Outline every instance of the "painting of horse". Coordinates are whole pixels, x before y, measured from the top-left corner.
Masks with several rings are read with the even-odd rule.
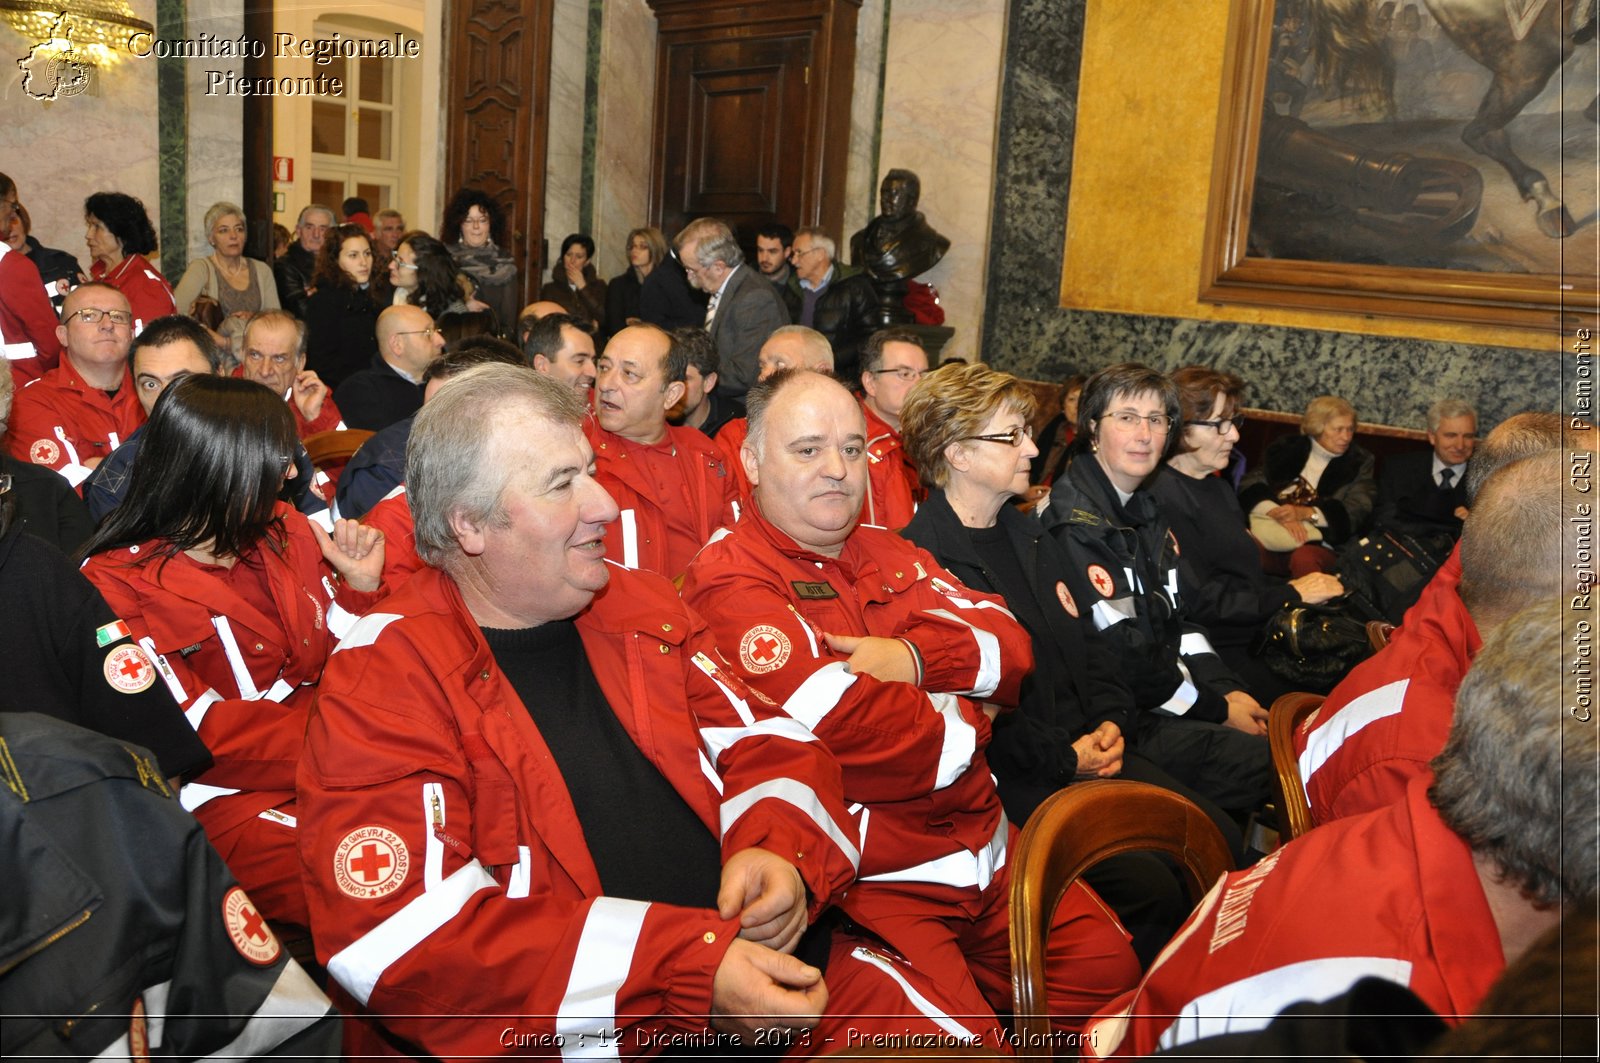
[[[1560,276],[1592,289],[1600,242],[1594,205],[1597,201],[1596,101],[1597,56],[1595,0],[1275,0],[1248,238],[1250,256],[1355,264]]]

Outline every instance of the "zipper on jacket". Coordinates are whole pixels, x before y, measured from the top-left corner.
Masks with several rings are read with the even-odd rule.
[[[90,909],[85,909],[68,924],[58,929],[4,966],[0,968],[0,976],[5,974],[27,959],[53,944],[71,931],[76,929],[88,921],[92,913]]]

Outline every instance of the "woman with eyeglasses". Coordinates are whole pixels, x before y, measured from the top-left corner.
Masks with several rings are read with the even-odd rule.
[[[1287,604],[1320,604],[1345,593],[1338,578],[1318,571],[1289,580],[1264,573],[1259,549],[1250,535],[1231,483],[1222,475],[1228,467],[1244,420],[1239,408],[1245,385],[1241,378],[1206,366],[1187,366],[1172,375],[1180,397],[1184,426],[1175,449],[1149,486],[1179,545],[1179,582],[1189,616],[1206,628],[1218,653],[1261,703],[1268,704],[1290,688],[1249,652],[1265,621]]]
[[[171,383],[156,402],[133,467],[128,495],[86,545],[84,571],[156,667],[124,675],[129,688],[165,683],[212,754],[214,766],[184,784],[180,797],[266,918],[305,927],[307,917],[295,840],[295,774],[311,703],[326,660],[337,641],[378,598],[384,553],[381,535],[352,521],[339,521],[331,536],[279,499],[294,471],[295,424],[283,399],[259,384],[235,378],[193,374]]]
[[[157,237],[142,202],[133,196],[115,192],[98,192],[85,199],[85,241],[92,260],[88,278],[109,283],[123,293],[133,311],[135,335],[145,324],[176,311],[173,290],[168,281],[145,257],[157,250]]]
[[[660,230],[653,227],[634,228],[628,235],[626,248],[628,268],[610,280],[607,287],[606,306],[601,339],[606,339],[625,328],[642,320],[640,306],[643,283],[650,274],[667,256],[667,244]]]
[[[1136,712],[1133,695],[1117,673],[1116,663],[1097,635],[1079,624],[1076,601],[1067,586],[1070,561],[1039,521],[1011,504],[1027,492],[1030,464],[1039,455],[1028,428],[1034,399],[1017,378],[978,363],[947,365],[927,375],[910,394],[901,411],[902,440],[929,491],[903,535],[929,552],[966,586],[998,595],[1031,635],[1036,668],[1025,680],[1016,710],[996,717],[987,756],[1007,818],[1021,826],[1047,797],[1076,781],[1098,778],[1128,778],[1174,789],[1206,808],[1238,849],[1239,832],[1227,815],[1135,751],[1130,741]],[[1134,949],[1147,966],[1188,911],[1174,878],[1149,856],[1104,863],[1087,877],[1134,935]]]
[[[379,308],[371,282],[373,258],[370,239],[360,226],[346,223],[329,231],[316,257],[312,283],[314,290],[306,303],[306,367],[314,372],[333,391],[349,376],[367,367],[378,354],[375,326]]]
[[[392,303],[398,305],[413,305],[423,309],[438,323],[447,315],[471,312],[467,296],[471,283],[460,274],[450,253],[443,243],[422,231],[412,231],[405,234],[389,264],[389,280],[393,290]]]
[[[508,250],[504,210],[486,193],[476,188],[462,188],[447,204],[440,236],[459,271],[465,274],[476,287],[476,297],[495,316],[495,335],[504,334],[515,326],[521,305],[518,267]]]
[[[1273,771],[1266,739],[1267,712],[1215,652],[1203,627],[1193,622],[1179,581],[1178,560],[1181,548],[1148,486],[1182,431],[1178,388],[1169,377],[1147,366],[1126,362],[1097,372],[1086,382],[1080,401],[1080,430],[1065,473],[1053,486],[1042,521],[1069,558],[1064,590],[1080,623],[1097,632],[1116,658],[1118,671],[1131,689],[1138,709],[1130,737],[1132,746],[1182,782],[1241,820],[1267,800]]]

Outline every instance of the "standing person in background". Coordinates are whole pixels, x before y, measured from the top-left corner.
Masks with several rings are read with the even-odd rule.
[[[44,289],[38,268],[27,256],[13,251],[9,245],[0,241],[0,351],[19,385],[36,378],[56,367],[59,361],[60,342],[55,335],[59,320]],[[0,221],[8,232],[12,218],[19,206],[15,183],[5,174],[0,172]]]
[[[792,273],[791,262],[791,252],[795,234],[788,226],[780,223],[771,223],[758,229],[756,236],[756,264],[759,272],[769,280],[781,294],[787,290]]]
[[[730,227],[716,218],[698,218],[683,229],[675,239],[675,247],[689,283],[709,296],[704,323],[721,359],[720,391],[727,397],[740,401],[759,376],[759,349],[776,329],[791,323],[784,303],[777,291],[760,273],[748,265]]]
[[[509,335],[515,326],[521,299],[518,266],[509,251],[504,211],[486,192],[472,188],[463,188],[453,196],[446,208],[439,240],[447,246],[457,268],[468,276],[477,288],[476,297],[495,314],[497,334]],[[430,308],[437,317],[441,312]]]
[[[335,218],[331,209],[318,203],[302,208],[298,219],[294,241],[281,256],[275,259],[273,267],[279,298],[282,306],[301,319],[305,319],[308,290],[312,285],[315,272],[317,254],[322,248],[328,232],[335,226]]]
[[[703,326],[706,314],[707,296],[690,285],[683,265],[676,253],[670,251],[642,282],[640,294],[640,318],[645,322],[669,330],[691,326]]]
[[[82,270],[77,258],[64,250],[44,247],[39,240],[31,235],[31,218],[26,208],[18,202],[9,234],[4,241],[12,250],[28,256],[38,269],[52,306],[59,312],[66,294],[75,283]]]
[[[223,319],[220,329],[207,326],[220,346],[237,360],[237,343],[252,315],[263,310],[280,308],[275,279],[266,263],[244,257],[247,229],[243,211],[231,202],[217,202],[206,211],[204,222],[212,254],[190,263],[175,291],[176,306],[187,316],[201,318],[193,312],[196,299],[203,294],[216,301]]]
[[[375,326],[379,310],[370,287],[372,260],[370,240],[358,225],[343,225],[329,233],[318,256],[313,280],[316,290],[306,303],[307,343],[307,364],[329,388],[335,389],[351,374],[366,367],[378,353]]]
[[[552,279],[542,287],[538,298],[560,304],[568,314],[588,321],[597,329],[605,314],[607,286],[597,275],[592,261],[595,246],[592,238],[585,234],[574,233],[566,237],[561,244],[561,257],[552,270]]]
[[[605,316],[601,332],[603,341],[625,328],[641,322],[641,296],[644,283],[653,270],[667,257],[667,244],[659,229],[652,227],[642,227],[630,231],[627,240],[628,269],[610,280],[607,288]]]
[[[142,202],[134,197],[114,192],[98,192],[85,199],[86,244],[93,260],[89,269],[92,279],[105,281],[124,293],[134,316],[133,330],[135,334],[151,321],[174,312],[176,307],[171,286],[145,257],[157,250],[156,234]]]

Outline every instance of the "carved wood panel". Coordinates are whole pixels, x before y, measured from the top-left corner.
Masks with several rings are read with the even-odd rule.
[[[546,134],[553,0],[460,0],[452,6],[450,73],[446,83],[447,133],[446,199],[468,184],[490,194],[508,215],[509,252],[519,261],[524,304],[539,287],[539,254],[542,241]]]

